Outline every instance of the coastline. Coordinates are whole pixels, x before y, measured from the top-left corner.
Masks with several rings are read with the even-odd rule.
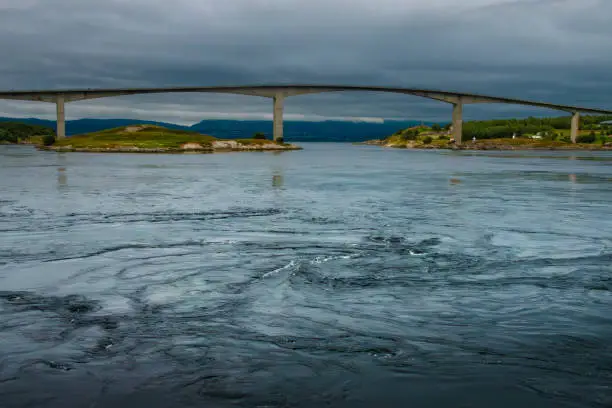
[[[302,147],[296,145],[290,144],[264,143],[260,144],[245,144],[231,140],[226,141],[215,141],[209,144],[188,143],[178,147],[158,147],[150,148],[134,146],[85,147],[75,147],[71,145],[49,146],[45,146],[39,145],[35,147],[40,150],[60,152],[101,153],[127,153],[160,154],[206,154],[232,152],[255,152],[278,151],[289,151],[302,150]]]
[[[360,145],[379,146],[385,148],[424,150],[453,150],[488,151],[492,150],[505,151],[536,150],[571,150],[594,151],[612,151],[612,143],[603,144],[591,144],[579,143],[575,144],[567,143],[543,142],[539,141],[535,142],[520,141],[513,143],[509,143],[506,141],[499,141],[499,139],[491,139],[474,142],[470,141],[460,145],[452,144],[448,142],[442,143],[434,143],[426,144],[419,142],[410,142],[403,144],[394,144],[386,143],[385,140],[373,140],[354,144]]]

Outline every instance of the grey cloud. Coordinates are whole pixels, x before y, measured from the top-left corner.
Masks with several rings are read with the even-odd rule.
[[[456,0],[407,1],[393,0],[280,1],[156,0],[53,0],[53,5],[43,0],[2,0],[0,18],[0,89],[92,87],[212,85],[279,83],[352,84],[400,86],[446,89],[612,109],[610,71],[612,64],[612,28],[606,16],[612,15],[612,2],[605,0],[536,0],[530,1],[464,0],[458,8]],[[152,95],[105,99],[68,105],[68,117],[94,116],[193,121],[208,115],[270,116],[270,102],[256,98],[215,95]],[[345,93],[289,98],[286,109],[289,117],[372,117],[447,120],[450,110],[447,105],[418,98],[395,95]],[[518,106],[500,105],[476,105],[466,108],[466,118],[521,116],[551,112]],[[52,107],[0,101],[0,115],[53,115]]]

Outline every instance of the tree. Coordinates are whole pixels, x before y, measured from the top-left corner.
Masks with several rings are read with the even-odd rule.
[[[577,143],[591,143],[595,142],[596,138],[595,134],[596,133],[592,132],[588,135],[581,135],[576,138]]]
[[[253,139],[265,140],[266,138],[265,134],[262,132],[258,132],[253,135]]]
[[[18,137],[10,132],[6,129],[0,128],[0,142],[13,143],[17,143],[18,141]]]
[[[405,131],[404,131],[402,135],[402,138],[405,140],[416,140],[417,137],[419,133],[419,130],[417,129],[409,129]]]
[[[431,126],[432,130],[437,132],[441,131],[442,128],[441,127],[439,124],[436,123]]]
[[[49,146],[54,144],[56,140],[56,139],[54,135],[46,134],[48,135],[44,135],[42,139],[42,142],[44,146]]]
[[[34,136],[43,136],[49,134],[54,134],[53,129],[47,127],[16,122],[0,122],[0,141],[11,143],[17,143],[21,140],[26,140]]]

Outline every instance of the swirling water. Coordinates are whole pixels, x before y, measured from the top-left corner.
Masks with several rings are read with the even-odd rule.
[[[612,154],[581,152],[531,152],[479,153],[398,150],[335,144],[304,144],[304,152],[188,155],[57,154],[20,146],[0,146],[0,405],[4,407],[119,407],[246,406],[250,407],[313,406],[363,407],[382,406],[441,407],[612,407]]]

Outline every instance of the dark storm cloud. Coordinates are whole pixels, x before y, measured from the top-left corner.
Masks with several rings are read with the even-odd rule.
[[[86,87],[212,85],[277,83],[356,84],[436,88],[599,107],[612,109],[610,71],[612,64],[612,26],[609,22],[612,6],[609,0],[544,0],[536,1],[470,0],[431,0],[425,3],[419,0],[336,1],[260,0],[104,0],[0,0],[0,89],[28,89]],[[220,95],[158,95],[115,98],[70,104],[67,116],[132,117],[191,122],[204,117],[263,117],[272,113],[267,99]],[[287,117],[362,117],[448,119],[449,105],[407,96],[345,93],[298,97],[287,100]],[[466,107],[466,117],[504,116],[551,113],[547,111],[506,105],[481,105]],[[53,105],[0,101],[0,115],[52,116]]]

